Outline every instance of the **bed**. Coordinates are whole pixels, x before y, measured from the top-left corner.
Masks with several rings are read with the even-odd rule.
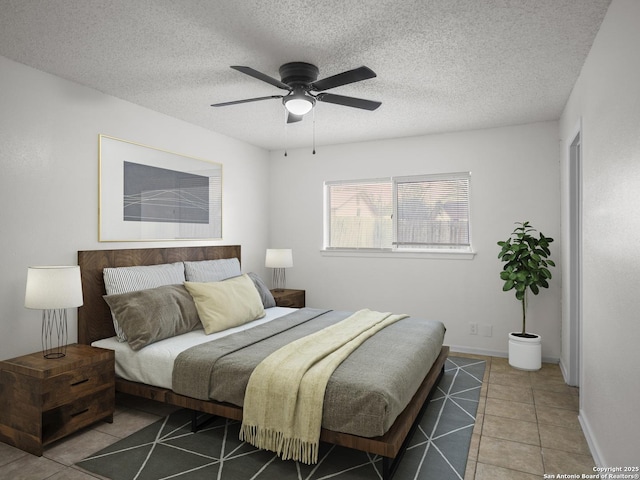
[[[176,262],[203,262],[208,260],[241,259],[241,246],[221,246],[161,248],[82,251],[78,252],[78,262],[81,270],[84,299],[84,305],[78,309],[78,343],[91,344],[116,350],[116,363],[124,362],[128,346],[113,341],[116,334],[109,307],[103,298],[105,294],[104,269],[122,267],[172,264]],[[326,427],[324,419],[320,437],[321,441],[380,455],[383,460],[383,478],[391,478],[401,459],[408,440],[426,405],[431,392],[442,374],[448,350],[440,341],[434,360],[427,365],[419,364],[421,380],[414,381],[410,400],[393,419],[390,427],[384,426],[384,432],[373,436],[358,434],[358,429]],[[243,411],[240,400],[218,401],[177,393],[169,387],[170,377],[165,371],[164,380],[127,374],[126,368],[120,367],[116,384],[117,391],[231,419],[242,421]],[[240,331],[252,327],[257,331],[302,315],[322,316],[326,314],[315,309],[304,309],[305,312],[275,307],[266,309],[268,316],[246,326],[240,327]],[[201,343],[204,336],[201,330],[188,333],[184,337],[197,337],[196,343]],[[367,349],[362,347],[353,354],[365,355]],[[383,330],[393,333],[392,328],[401,328],[393,325]],[[340,313],[327,311],[326,316],[335,316]],[[143,372],[147,371],[145,367],[137,369]],[[304,320],[302,325],[313,324]],[[139,351],[155,349],[145,347]]]

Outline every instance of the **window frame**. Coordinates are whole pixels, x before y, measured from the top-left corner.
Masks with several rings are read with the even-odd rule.
[[[344,256],[428,258],[472,259],[475,255],[472,245],[472,223],[471,218],[472,200],[471,172],[455,172],[451,173],[427,174],[403,176],[381,177],[364,179],[325,181],[323,185],[323,245],[321,251],[324,256]],[[469,244],[463,247],[441,248],[443,247],[405,248],[398,245],[398,227],[397,223],[398,215],[398,183],[412,183],[424,181],[451,180],[459,180],[461,179],[467,180],[468,184],[468,198],[467,196]],[[329,245],[331,237],[331,202],[330,188],[337,185],[358,184],[361,183],[391,183],[392,206],[392,242],[389,248],[333,247]]]

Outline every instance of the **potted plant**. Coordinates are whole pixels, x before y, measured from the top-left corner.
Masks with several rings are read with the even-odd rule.
[[[536,238],[536,230],[527,222],[516,222],[517,226],[506,241],[496,242],[502,248],[497,257],[505,263],[499,277],[504,281],[503,291],[515,290],[515,296],[522,304],[522,331],[509,333],[509,362],[512,367],[527,370],[537,370],[541,368],[541,336],[527,331],[526,326],[526,319],[528,292],[537,295],[541,288],[549,288],[548,280],[552,278],[549,268],[556,265],[549,257],[551,253],[548,246],[554,241],[551,237],[546,237],[540,232]]]

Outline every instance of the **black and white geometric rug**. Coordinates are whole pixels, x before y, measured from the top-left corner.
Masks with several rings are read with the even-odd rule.
[[[191,432],[191,413],[186,410],[180,410],[81,461],[77,465],[89,471],[114,480],[162,480],[166,479],[193,480],[369,480],[382,478],[382,457],[322,443],[317,465],[307,465],[292,461],[283,461],[270,452],[260,450],[238,440],[240,422],[217,419],[195,434]],[[416,480],[420,479],[463,480],[485,366],[485,361],[450,356],[445,366],[445,372],[398,468],[393,480]]]

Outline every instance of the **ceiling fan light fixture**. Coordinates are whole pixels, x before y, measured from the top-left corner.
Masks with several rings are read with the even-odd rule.
[[[281,80],[279,80],[247,66],[231,66],[231,68],[256,79],[288,92],[282,95],[272,95],[211,104],[212,107],[218,107],[241,104],[271,99],[281,99],[287,114],[286,119],[288,124],[298,122],[315,107],[317,101],[338,105],[372,111],[380,106],[382,102],[329,93],[325,93],[325,90],[377,77],[375,73],[370,68],[363,66],[321,79],[317,80],[319,71],[316,66],[305,62],[290,62],[283,65],[279,68]]]
[[[311,111],[315,104],[315,99],[312,97],[307,95],[303,92],[296,92],[291,95],[285,97],[283,100],[284,105],[288,112],[294,115],[301,116],[306,114]]]

